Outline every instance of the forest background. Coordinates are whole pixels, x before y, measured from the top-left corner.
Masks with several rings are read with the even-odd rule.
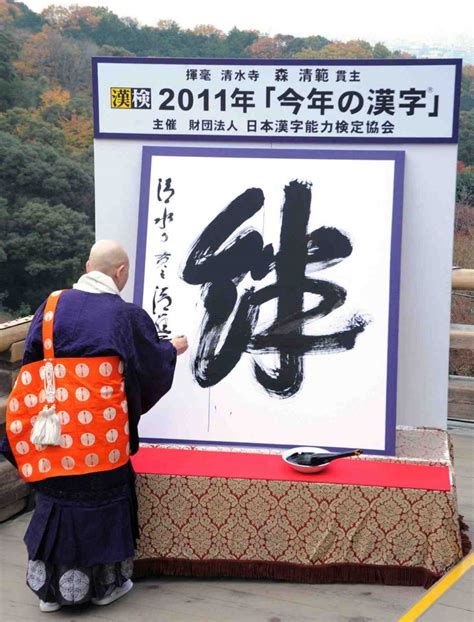
[[[383,43],[371,44],[362,40],[332,41],[319,34],[307,37],[284,35],[269,36],[258,31],[233,29],[226,34],[210,24],[183,30],[176,22],[161,20],[154,27],[141,25],[133,18],[122,18],[105,8],[52,6],[39,13],[32,12],[25,4],[11,0],[0,0],[0,322],[30,314],[52,290],[71,285],[81,273],[94,237],[93,141],[90,60],[92,56],[157,56],[161,57],[334,59],[411,58],[401,50],[390,51]],[[460,127],[453,265],[474,269],[474,65],[464,65],[462,73]],[[472,325],[474,302],[468,293],[453,294],[452,322]],[[474,375],[472,352],[452,352],[450,373]]]

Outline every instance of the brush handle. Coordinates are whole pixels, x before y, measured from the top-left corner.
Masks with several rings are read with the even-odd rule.
[[[317,466],[328,463],[334,460],[341,458],[349,457],[363,453],[358,449],[349,452],[329,453],[296,452],[288,456],[287,460],[292,463],[305,466]]]

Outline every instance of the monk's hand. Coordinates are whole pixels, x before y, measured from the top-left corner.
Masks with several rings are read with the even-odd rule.
[[[184,353],[188,348],[188,342],[187,337],[183,335],[179,335],[171,339],[171,342],[174,346],[177,352],[177,355],[180,355]]]

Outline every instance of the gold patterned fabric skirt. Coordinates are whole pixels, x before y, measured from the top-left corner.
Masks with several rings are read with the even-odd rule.
[[[356,582],[430,586],[463,556],[462,538],[454,485],[449,491],[430,491],[415,489],[250,479],[142,474],[136,477],[139,506],[140,539],[135,566],[135,576],[154,574],[262,578],[307,582]],[[419,433],[413,438],[402,430],[397,437],[404,450],[401,461],[452,466],[447,435],[441,431]],[[428,454],[422,457],[406,455],[416,451]]]

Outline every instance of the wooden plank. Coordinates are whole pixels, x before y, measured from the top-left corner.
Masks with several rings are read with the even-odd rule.
[[[21,367],[14,367],[12,364],[0,362],[0,396],[7,396],[10,394]]]
[[[25,340],[21,340],[11,344],[10,348],[5,351],[0,353],[0,361],[4,361],[8,363],[21,364],[23,357],[25,344]]]
[[[4,424],[6,419],[6,405],[8,396],[1,396],[0,399],[0,424]]]
[[[0,523],[26,508],[30,494],[30,487],[20,478],[16,469],[5,460],[0,463]]]
[[[452,288],[456,290],[474,290],[474,270],[470,269],[453,269],[452,274]]]
[[[12,374],[12,370],[7,367],[6,369],[2,368],[0,363],[0,395],[5,396],[10,394],[13,385]]]
[[[0,352],[4,352],[9,349],[12,344],[24,340],[30,327],[31,321],[33,316],[29,316],[24,318],[0,324]]]
[[[450,348],[457,349],[470,349],[474,350],[474,325],[455,324],[451,324],[450,335]],[[473,356],[474,358],[474,351]]]
[[[18,481],[14,482],[9,489],[4,492],[0,492],[0,508],[8,507],[8,506],[13,504],[22,499],[25,499],[25,506],[28,499],[30,492],[28,485],[24,482],[18,478]]]
[[[448,402],[455,401],[459,402],[470,403],[474,406],[474,377],[460,376],[450,376],[449,379]]]
[[[474,421],[474,378],[463,376],[450,376],[448,388],[448,418],[453,419],[462,419]]]
[[[448,404],[448,419],[458,419],[470,421],[474,421],[474,407],[472,404],[452,402]]]
[[[16,468],[12,465],[4,458],[0,463],[0,497],[5,491],[9,489],[18,482],[24,484],[24,486],[28,486],[19,476]],[[0,507],[2,504],[0,500]]]

